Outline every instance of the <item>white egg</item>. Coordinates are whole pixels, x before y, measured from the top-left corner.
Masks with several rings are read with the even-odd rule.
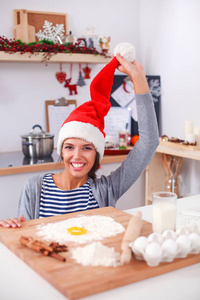
[[[132,244],[133,245],[130,245],[134,253],[134,254],[139,255],[143,254],[144,251],[148,244],[148,239],[146,237],[142,236],[138,237]]]
[[[148,245],[147,246],[145,250],[145,260],[147,260],[147,262],[151,262],[153,263],[158,261],[160,262],[162,255],[162,249],[160,245],[157,243],[153,242]]]
[[[181,236],[178,236],[176,240],[177,246],[177,257],[179,257],[183,258],[187,256],[191,249],[191,239],[190,241],[189,236],[183,235],[179,235]]]
[[[166,239],[163,243],[161,247],[162,247],[163,255],[162,261],[169,262],[173,261],[174,257],[175,258],[177,250],[177,245],[175,240],[171,239]]]
[[[180,227],[182,228],[178,228],[176,231],[177,236],[184,235],[189,235],[189,230],[185,227]]]
[[[148,236],[148,240],[151,244],[151,242],[155,242],[161,244],[162,244],[163,240],[163,236],[159,233],[154,232],[156,233],[152,233]]]
[[[200,235],[194,232],[189,235],[189,239],[191,240],[191,251],[190,253],[194,254],[198,254],[200,251]]]
[[[176,232],[170,229],[166,230],[162,233],[162,235],[164,240],[169,239],[174,239],[175,241],[176,237]]]

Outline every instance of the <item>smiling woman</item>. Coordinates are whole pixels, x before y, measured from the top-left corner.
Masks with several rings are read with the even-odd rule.
[[[96,150],[93,144],[87,142],[81,139],[77,138],[72,138],[70,139],[66,139],[63,144],[61,154],[62,159],[64,163],[65,170],[62,173],[53,175],[53,179],[58,187],[63,190],[69,190],[74,188],[79,187],[86,183],[88,179],[88,174],[94,165],[96,157]]]
[[[159,143],[158,130],[154,107],[145,74],[142,66],[136,61],[129,61],[121,57],[134,57],[127,55],[123,45],[123,54],[117,54],[100,72],[93,80],[90,87],[91,97],[91,101],[86,102],[75,109],[64,122],[60,130],[58,138],[57,151],[64,163],[64,172],[57,174],[50,174],[35,176],[28,179],[21,194],[19,202],[18,211],[19,220],[16,218],[12,220],[0,221],[0,225],[7,227],[21,227],[21,221],[67,213],[97,208],[107,206],[115,206],[117,201],[133,184],[145,169],[151,160]],[[140,138],[120,167],[108,176],[103,175],[99,178],[95,178],[95,172],[98,168],[99,162],[103,157],[105,144],[104,122],[104,118],[107,114],[111,105],[109,100],[115,71],[116,67],[121,72],[131,76],[136,94],[136,100],[138,116],[139,134]]]

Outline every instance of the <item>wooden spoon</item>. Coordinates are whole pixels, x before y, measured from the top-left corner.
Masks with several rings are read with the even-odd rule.
[[[180,171],[182,165],[183,159],[182,157],[177,157],[175,164],[176,171],[175,172],[175,181],[176,179],[175,194],[176,192],[178,199],[179,197],[179,182],[178,178]]]
[[[167,154],[162,153],[162,163],[164,167],[167,177],[167,191],[169,192],[171,191],[171,187],[170,178],[171,178],[170,171],[170,167],[169,158]]]

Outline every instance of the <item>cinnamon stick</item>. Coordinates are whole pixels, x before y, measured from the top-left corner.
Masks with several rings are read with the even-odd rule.
[[[53,248],[53,251],[57,253],[61,252],[65,252],[68,251],[68,248],[65,244],[61,245],[60,244],[56,242],[53,242],[48,245]]]
[[[52,247],[46,245],[40,241],[36,240],[35,240],[31,237],[29,237],[21,236],[20,241],[23,245],[42,254],[46,256],[50,256],[55,258],[59,260],[64,262],[66,260],[65,257],[62,256],[54,252]]]
[[[55,258],[59,260],[64,262],[65,261],[66,261],[65,257],[62,256],[57,253],[53,252],[49,254],[50,256]]]

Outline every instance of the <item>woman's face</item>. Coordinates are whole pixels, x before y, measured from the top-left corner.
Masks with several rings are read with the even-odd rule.
[[[64,162],[65,168],[66,173],[67,172],[68,176],[79,178],[86,178],[88,177],[88,173],[93,166],[95,161],[96,154],[96,150],[93,144],[90,143],[84,140],[77,138],[68,138],[63,142],[62,151],[62,157]]]

